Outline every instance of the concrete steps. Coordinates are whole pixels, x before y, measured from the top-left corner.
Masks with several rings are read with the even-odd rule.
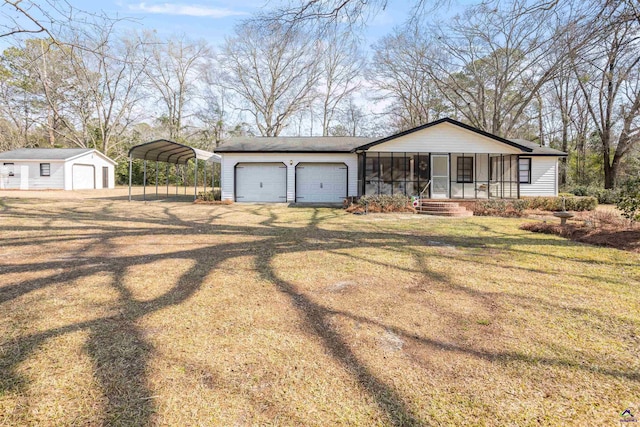
[[[464,207],[454,202],[446,202],[434,201],[430,199],[421,199],[420,204],[416,209],[418,214],[452,217],[469,217],[473,216],[473,212],[469,211]]]

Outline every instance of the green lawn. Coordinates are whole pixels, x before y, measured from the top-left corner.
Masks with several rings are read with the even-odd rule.
[[[218,206],[163,202],[142,203],[103,199],[15,199],[9,194],[0,204],[0,425],[530,425],[616,425],[623,409],[632,405],[640,414],[640,254],[578,244],[554,236],[530,233],[517,228],[525,220],[491,218],[439,219],[407,214],[350,215],[339,209],[291,208],[281,205],[244,205]]]

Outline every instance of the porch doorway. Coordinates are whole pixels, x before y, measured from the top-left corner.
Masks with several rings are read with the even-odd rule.
[[[436,199],[445,199],[449,198],[449,155],[431,155],[431,198]]]

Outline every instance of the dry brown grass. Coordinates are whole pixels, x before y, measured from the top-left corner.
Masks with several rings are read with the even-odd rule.
[[[439,219],[407,214],[350,215],[339,209],[234,204],[227,206],[169,202],[147,203],[69,197],[65,200],[17,199],[4,192],[0,198],[0,425],[603,425],[616,423],[623,408],[640,404],[640,299],[640,254],[593,247],[517,229],[526,220],[489,218]]]

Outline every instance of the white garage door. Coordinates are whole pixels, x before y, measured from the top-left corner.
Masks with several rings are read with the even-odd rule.
[[[240,202],[286,202],[286,177],[287,171],[286,166],[282,163],[239,163],[236,167],[236,200]]]
[[[299,163],[296,168],[296,202],[341,203],[347,195],[347,165],[340,163]]]
[[[72,187],[74,190],[89,189],[95,189],[95,177],[94,166],[89,165],[73,164],[72,167]]]

